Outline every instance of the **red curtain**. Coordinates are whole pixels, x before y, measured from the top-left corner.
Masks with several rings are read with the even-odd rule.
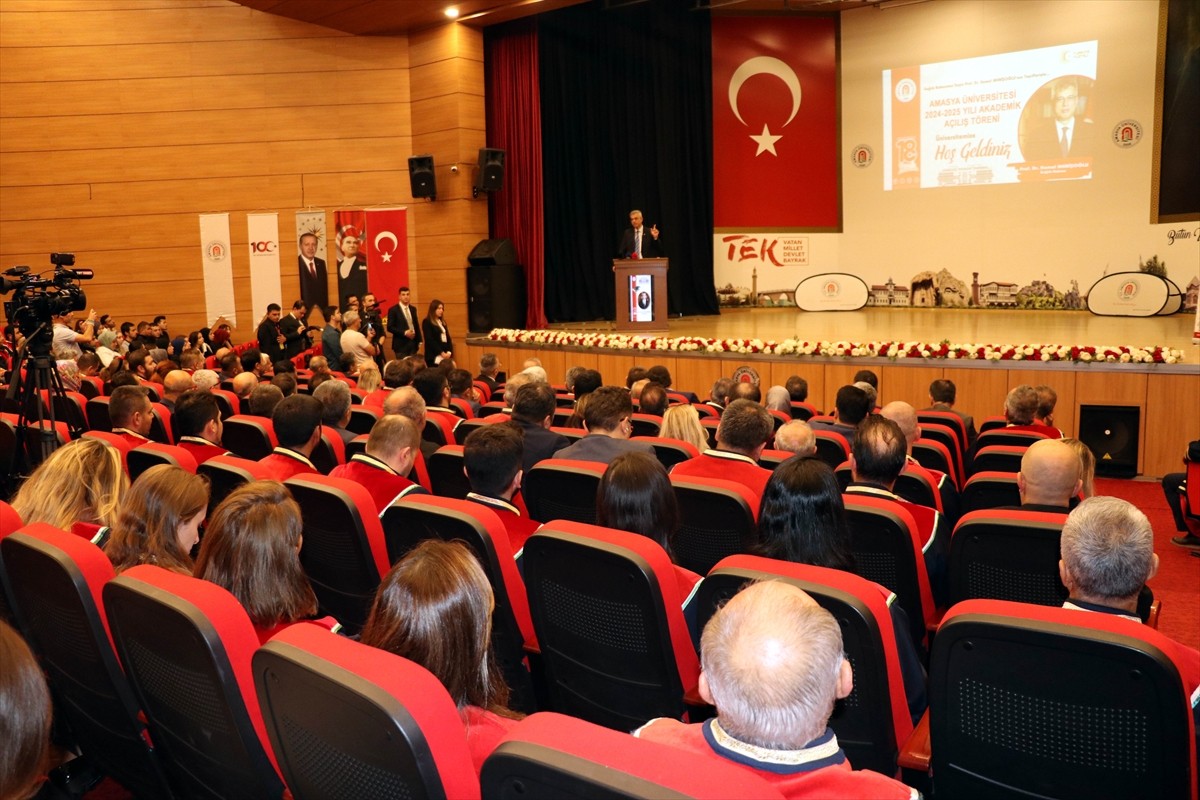
[[[544,307],[544,259],[542,153],[537,27],[534,21],[529,19],[487,29],[485,55],[488,146],[500,148],[506,151],[504,190],[491,195],[489,223],[493,238],[511,238],[525,272],[527,305],[526,327],[530,329],[544,328],[547,322]]]

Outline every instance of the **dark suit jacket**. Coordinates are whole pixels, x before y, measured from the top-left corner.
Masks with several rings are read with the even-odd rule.
[[[1094,126],[1091,121],[1076,117],[1068,154],[1063,157],[1058,137],[1058,128],[1053,120],[1041,124],[1031,132],[1022,148],[1022,153],[1026,161],[1041,160],[1051,160],[1067,158],[1077,158],[1090,155],[1094,152]]]
[[[290,312],[281,318],[279,325],[280,330],[286,338],[283,348],[283,358],[290,359],[301,353],[305,348],[304,324]]]
[[[566,437],[533,423],[526,422],[522,420],[512,419],[510,423],[521,428],[524,432],[523,469],[527,475],[532,467],[540,461],[553,457],[557,451],[567,447],[571,444],[570,440]]]
[[[422,340],[421,325],[417,317],[417,312],[414,306],[408,306],[408,314],[415,336],[411,339],[405,336],[407,326],[404,320],[405,312],[404,307],[397,303],[389,309],[387,317],[387,331],[392,338],[393,350],[397,358],[400,358],[417,353]]]
[[[642,236],[642,258],[656,258],[664,256],[661,235],[657,240],[651,235],[649,226],[643,225]],[[619,258],[631,258],[634,251],[634,232],[632,227],[625,229],[619,248]]]
[[[257,328],[257,336],[260,352],[268,356],[271,363],[282,359],[284,351],[282,346],[278,344],[276,340],[281,331],[282,319],[278,325],[268,319],[264,319]]]
[[[319,308],[323,315],[328,304],[328,292],[326,262],[320,258],[314,258],[316,273],[315,277],[310,274],[303,256],[298,254],[298,264],[300,283],[300,296],[308,309]]]
[[[435,359],[443,351],[453,352],[453,346],[448,326],[443,319],[443,323],[446,327],[446,341],[442,342],[441,331],[437,325],[431,322],[427,318],[422,320],[421,325],[422,336],[425,347],[425,359],[428,366],[435,366]]]
[[[618,456],[628,452],[642,452],[654,456],[654,448],[647,443],[615,438],[599,434],[590,434],[554,454],[554,458],[591,461],[607,464]]]

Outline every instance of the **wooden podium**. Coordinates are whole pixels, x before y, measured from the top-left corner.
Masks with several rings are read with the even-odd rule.
[[[614,259],[616,314],[615,327],[617,331],[641,334],[668,332],[668,311],[667,284],[668,258],[644,258],[640,259]]]

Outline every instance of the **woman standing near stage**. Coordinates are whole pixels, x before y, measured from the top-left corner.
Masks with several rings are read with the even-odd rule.
[[[435,366],[451,359],[453,350],[452,341],[444,319],[444,304],[439,299],[434,299],[430,304],[427,316],[422,322],[422,336],[424,343],[425,360],[428,366]]]

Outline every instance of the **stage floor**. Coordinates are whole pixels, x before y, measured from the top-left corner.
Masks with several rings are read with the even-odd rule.
[[[908,341],[990,344],[1039,344],[1113,346],[1166,346],[1183,351],[1183,364],[1200,367],[1200,346],[1192,345],[1194,316],[1183,313],[1165,317],[1139,318],[1104,317],[1077,311],[972,310],[871,307],[852,312],[806,312],[793,308],[723,309],[720,315],[671,318],[669,325],[669,337],[752,338],[777,341],[791,337],[807,340]],[[613,330],[612,322],[552,324],[550,328],[575,331]]]

